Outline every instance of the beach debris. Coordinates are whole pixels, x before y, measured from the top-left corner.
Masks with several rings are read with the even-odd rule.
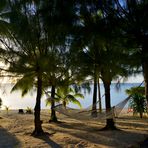
[[[19,109],[18,112],[20,114],[24,114],[24,110],[23,109]]]

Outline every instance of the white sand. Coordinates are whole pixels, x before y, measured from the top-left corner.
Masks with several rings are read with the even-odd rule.
[[[116,125],[121,130],[117,131],[99,131],[103,126],[104,128],[104,123],[100,121],[89,121],[81,122],[58,114],[58,118],[64,123],[57,124],[51,123],[49,125],[48,121],[50,117],[48,111],[42,111],[41,118],[43,121],[43,127],[44,131],[49,133],[49,135],[43,136],[36,138],[31,136],[31,132],[33,131],[34,127],[33,118],[34,120],[34,115],[24,114],[18,114],[17,111],[9,111],[9,113],[7,116],[6,111],[0,111],[0,115],[3,119],[0,119],[0,148],[17,148],[15,147],[22,148],[120,148],[137,147],[142,141],[148,137],[148,118],[141,119],[137,117],[129,116],[124,116],[121,118],[116,119]]]

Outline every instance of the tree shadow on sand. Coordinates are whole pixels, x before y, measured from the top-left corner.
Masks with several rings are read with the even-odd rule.
[[[16,148],[21,146],[20,143],[20,141],[14,136],[16,135],[13,135],[7,131],[7,130],[1,127],[0,128],[0,148]]]
[[[50,136],[51,136],[55,133],[50,134],[48,133],[44,133],[44,134],[36,137],[34,137],[42,140],[46,143],[52,148],[63,148],[61,146],[52,140],[51,141]]]
[[[55,126],[59,127],[54,129],[56,132],[65,133],[74,137],[79,138],[82,140],[84,140],[93,143],[102,145],[107,146],[117,147],[117,145],[121,147],[131,147],[135,145],[139,145],[148,135],[136,132],[129,131],[120,129],[121,130],[107,131],[101,131],[100,132],[99,127],[95,126],[96,127],[89,125],[83,124],[83,125],[79,123],[80,124],[74,123],[68,123],[64,122],[66,123],[58,124]]]
[[[121,118],[117,120],[117,124],[119,128],[126,129],[128,129],[130,127],[132,129],[138,128],[139,129],[142,131],[148,131],[148,127],[147,129],[148,125],[148,118],[142,119],[137,119],[125,118]]]

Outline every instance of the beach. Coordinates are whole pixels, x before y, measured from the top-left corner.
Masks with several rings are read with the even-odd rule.
[[[100,129],[104,127],[106,121],[98,121],[100,120],[92,121],[88,120],[84,121],[76,120],[58,113],[58,118],[61,123],[49,123],[50,115],[48,110],[41,110],[41,117],[43,129],[46,133],[46,135],[37,137],[30,136],[34,128],[34,114],[18,114],[18,110],[10,110],[8,113],[4,110],[0,112],[0,147],[5,148],[34,148],[136,148],[140,147],[140,145],[148,136],[148,118],[143,118],[143,119],[129,115],[122,116],[116,119],[115,118],[116,125],[119,130],[109,131],[101,131]]]

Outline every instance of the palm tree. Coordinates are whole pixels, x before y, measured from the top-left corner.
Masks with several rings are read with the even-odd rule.
[[[101,114],[102,110],[102,104],[101,95],[100,84],[99,77],[98,79],[98,95],[99,107],[99,111]]]
[[[51,95],[52,99],[51,108],[51,120],[55,122],[57,121],[56,113],[53,109],[55,104],[55,90],[59,87],[61,82],[66,78],[71,80],[69,81],[73,81],[75,74],[74,74],[76,70],[72,70],[71,59],[70,49],[72,36],[73,28],[76,19],[76,12],[75,7],[76,3],[72,1],[66,1],[68,2],[58,0],[56,1],[49,2],[47,3],[43,3],[43,9],[41,10],[42,14],[43,23],[43,27],[45,31],[47,36],[46,40],[49,44],[49,50],[47,50],[47,52],[49,59],[46,59],[47,65],[45,69],[44,76],[45,89],[47,89],[51,86]],[[69,70],[71,74],[69,76]]]
[[[101,78],[103,82],[105,91],[105,100],[106,108],[106,112],[110,112],[111,110],[111,100],[110,91],[110,87],[112,80],[117,78],[119,76],[126,76],[127,74],[126,69],[123,69],[125,68],[120,66],[121,62],[120,59],[116,58],[120,56],[121,59],[121,56],[119,52],[119,55],[118,55],[114,53],[113,54],[113,50],[109,50],[107,49],[105,52],[106,57],[107,61],[104,61],[102,65],[101,74]],[[116,126],[115,128],[113,117],[112,117],[108,119],[106,119],[106,125],[104,129],[116,129]],[[111,51],[112,51],[112,56],[109,56],[110,52]],[[115,62],[119,61],[118,62],[118,63]]]
[[[51,94],[50,100],[51,106],[51,117],[49,121],[56,122],[57,122],[57,120],[56,113],[54,109],[55,105],[55,102],[59,101],[63,96],[61,96],[63,92],[63,94],[63,95],[67,95],[66,92],[68,93],[68,86],[75,84],[81,80],[81,82],[83,78],[81,77],[78,81],[78,76],[80,76],[77,69],[72,70],[73,65],[64,63],[64,61],[67,56],[64,58],[62,55],[62,60],[60,56],[58,56],[57,61],[53,63],[54,65],[50,67],[53,67],[53,70],[51,71],[47,71],[45,81],[50,82],[48,83],[44,83],[48,85],[44,87],[45,91],[47,89],[48,91],[49,87],[50,86],[51,86],[51,90],[50,94]],[[75,99],[69,96],[72,102]],[[64,92],[58,90],[65,90],[63,91]],[[57,95],[58,93],[59,97]],[[60,60],[60,64],[59,62]],[[75,101],[76,103],[76,100]]]
[[[97,62],[99,58],[98,57],[99,48],[101,43],[99,39],[100,39],[100,34],[96,28],[96,27],[100,25],[98,20],[102,19],[100,15],[98,15],[98,6],[97,2],[87,1],[82,1],[84,2],[80,2],[80,14],[79,12],[80,18],[80,24],[78,24],[78,28],[81,32],[78,34],[76,34],[77,48],[78,49],[80,49],[83,56],[81,56],[81,61],[80,61],[82,69],[85,72],[87,72],[87,76],[85,76],[86,78],[90,76],[93,81],[93,85],[92,108],[92,116],[96,116],[97,110],[96,112],[97,106],[96,107],[97,99],[97,86],[100,73],[99,65],[98,63],[100,62]]]
[[[129,107],[133,109],[133,113],[136,114],[134,113],[139,113],[141,118],[143,117],[143,113],[146,112],[146,99],[144,95],[144,87],[133,87],[131,88],[126,90],[126,93],[131,96],[130,103],[129,102]]]
[[[82,94],[78,93],[75,92],[74,89],[70,88],[71,87],[67,87],[63,86],[65,87],[59,87],[57,90],[55,100],[58,102],[62,102],[63,105],[66,109],[67,104],[70,102],[75,104],[79,106],[80,107],[81,107],[81,103],[76,99],[79,98],[84,98],[84,96]],[[45,101],[48,101],[46,102],[47,104],[52,102],[52,98],[49,98]]]
[[[51,91],[51,116],[49,122],[57,122],[57,120],[56,113],[54,109],[55,105],[55,86],[52,86]]]
[[[27,93],[29,89],[33,88],[34,85],[37,89],[36,104],[34,110],[35,110],[34,114],[35,118],[34,120],[35,128],[33,132],[33,136],[34,135],[42,134],[43,132],[41,124],[42,123],[40,119],[40,105],[42,93],[42,82],[43,76],[42,61],[44,58],[46,54],[46,50],[43,46],[41,38],[42,34],[41,33],[41,28],[40,19],[38,14],[38,10],[30,11],[29,10],[33,8],[31,7],[35,4],[31,2],[29,6],[27,3],[22,3],[17,1],[13,2],[9,1],[8,4],[9,11],[6,12],[6,17],[10,26],[8,29],[9,36],[6,36],[8,40],[4,40],[1,42],[5,45],[5,49],[0,51],[3,53],[4,57],[3,57],[5,61],[9,64],[9,68],[8,71],[21,76],[16,84],[13,89],[14,90],[18,88],[21,88],[23,94]]]
[[[121,49],[122,49],[121,45],[118,39],[119,37],[120,30],[116,21],[117,20],[115,16],[116,15],[111,15],[114,13],[107,14],[104,9],[100,3],[91,2],[87,2],[82,5],[81,10],[81,14],[83,19],[82,24],[83,22],[82,28],[83,32],[82,37],[82,45],[83,45],[82,49],[87,57],[91,60],[89,60],[89,66],[91,62],[90,70],[93,74],[94,83],[93,104],[92,110],[93,110],[92,114],[96,115],[97,89],[97,83],[99,79],[99,78],[101,74],[101,79],[103,80],[105,91],[106,108],[107,112],[110,111],[111,107],[110,99],[110,88],[111,82],[114,78],[120,74],[126,73],[122,64],[122,68],[120,65],[121,59],[120,60],[121,56],[123,61],[123,57]],[[111,119],[107,119],[106,126],[107,129],[115,129],[113,118]],[[108,3],[111,7],[113,4],[108,2]],[[116,62],[118,61],[119,63]]]
[[[65,88],[66,88],[71,85],[77,82],[74,81],[78,81],[77,77],[79,76],[78,71],[77,69],[72,70],[72,66],[74,69],[74,66],[70,64],[71,62],[69,59],[67,64],[67,58],[70,59],[69,56],[68,52],[64,52],[66,53],[63,55],[56,53],[56,56],[54,56],[52,61],[55,61],[53,62],[48,61],[50,62],[50,66],[51,68],[52,66],[52,70],[48,69],[44,74],[45,76],[45,80],[43,81],[47,81],[45,83],[44,89],[47,90],[49,89],[49,86],[51,86],[51,102],[50,100],[51,106],[51,117],[49,121],[56,122],[57,122],[57,120],[56,113],[54,109],[55,105],[56,100],[57,102],[56,90],[64,87]],[[66,60],[66,64],[65,61],[65,59]],[[79,80],[80,82],[80,77]],[[47,87],[46,85],[47,83]],[[52,64],[54,65],[51,65]]]
[[[7,115],[8,115],[10,107],[9,106],[5,106],[5,111],[6,109]]]
[[[117,15],[121,24],[121,28],[123,29],[124,35],[123,33],[124,38],[127,38],[127,43],[129,48],[130,47],[129,53],[132,54],[134,55],[132,56],[136,56],[135,59],[135,61],[139,60],[140,61],[140,65],[138,65],[139,67],[142,66],[144,79],[145,83],[145,94],[147,102],[147,108],[148,106],[148,55],[147,45],[148,39],[148,33],[147,35],[148,29],[148,13],[147,9],[148,5],[148,1],[142,0],[139,1],[135,0],[130,1],[126,1],[122,3],[118,0],[115,1],[117,7],[116,8]]]
[[[55,94],[56,88],[60,86],[63,81],[65,81],[69,82],[71,80],[69,80],[71,76],[68,73],[69,68],[69,64],[65,64],[67,63],[67,57],[68,51],[63,51],[58,47],[54,47],[52,51],[49,51],[47,52],[48,56],[47,55],[46,61],[47,65],[45,65],[44,80],[44,89],[47,90],[51,87],[51,115],[50,122],[55,122],[59,121],[57,119],[55,110],[54,110],[56,98]],[[50,68],[49,66],[50,64]],[[62,45],[61,46],[62,48]]]
[[[64,73],[62,69],[65,65],[61,66],[62,65],[61,60],[62,55],[64,55],[63,51],[67,50],[67,41],[65,41],[69,35],[69,29],[73,24],[74,13],[73,8],[74,3],[70,1],[70,2],[53,1],[50,3],[47,1],[43,2],[39,0],[37,1],[9,1],[8,4],[9,11],[6,12],[6,19],[9,20],[8,23],[10,26],[6,43],[4,39],[0,41],[6,46],[6,50],[1,50],[1,52],[4,56],[4,60],[10,65],[8,71],[21,76],[21,77],[16,84],[13,89],[14,90],[20,88],[23,90],[22,93],[23,95],[28,92],[29,89],[36,87],[37,89],[37,93],[35,109],[35,121],[34,119],[35,126],[34,135],[42,134],[43,132],[40,119],[40,105],[43,87],[47,87],[52,86],[52,97],[54,98],[55,89],[57,85],[58,79],[63,78],[63,74],[60,74],[60,69],[62,73]],[[56,60],[55,63],[51,64],[54,55]],[[57,56],[58,58],[60,53],[60,60],[57,60]],[[67,21],[64,20],[67,15]],[[70,69],[66,69],[67,72]],[[10,41],[10,46],[9,47],[9,42]],[[54,100],[53,105],[54,107]]]

